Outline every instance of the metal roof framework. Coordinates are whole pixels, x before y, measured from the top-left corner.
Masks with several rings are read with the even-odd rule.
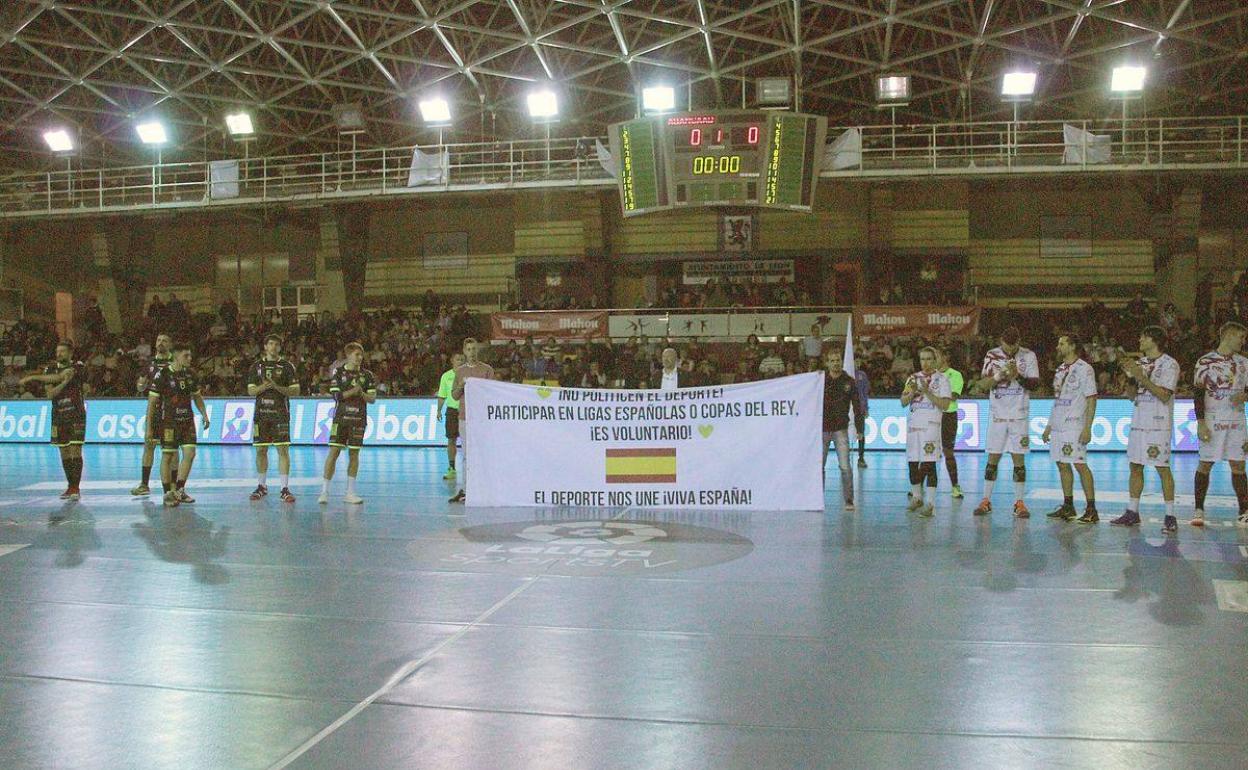
[[[37,169],[51,165],[39,133],[52,126],[68,126],[79,135],[84,165],[132,163],[151,159],[134,134],[135,120],[158,116],[173,129],[165,159],[198,160],[243,154],[225,130],[224,114],[240,108],[252,112],[259,133],[251,153],[275,155],[340,150],[344,141],[333,120],[334,104],[360,103],[368,130],[356,139],[364,146],[397,146],[428,142],[437,135],[421,125],[414,103],[422,95],[438,93],[451,100],[456,119],[447,141],[511,140],[539,136],[525,112],[525,94],[536,83],[553,83],[564,107],[555,135],[600,135],[606,124],[635,115],[641,87],[658,81],[677,88],[678,102],[699,109],[737,106],[751,99],[755,77],[793,77],[798,108],[846,125],[881,123],[874,99],[875,76],[898,73],[912,76],[913,99],[897,113],[897,121],[931,123],[1003,119],[1014,109],[999,96],[1001,74],[1018,68],[1038,71],[1038,91],[1024,116],[1036,119],[1116,115],[1122,107],[1107,89],[1111,67],[1131,61],[1151,69],[1144,97],[1130,107],[1133,115],[1223,115],[1248,113],[1248,3],[1236,0],[685,0],[73,0],[10,0],[0,5],[0,170]]]

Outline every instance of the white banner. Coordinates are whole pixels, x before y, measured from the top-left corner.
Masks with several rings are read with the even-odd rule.
[[[752,383],[670,391],[633,391],[535,387],[480,379],[468,380],[464,426],[468,501],[471,506],[604,507],[663,509],[821,510],[823,506],[821,463],[823,372],[817,372]]]
[[[407,186],[412,187],[430,184],[444,184],[448,181],[449,173],[449,150],[443,150],[426,153],[417,148],[413,152],[412,160],[410,165]]]
[[[209,162],[210,184],[210,194],[213,199],[239,198],[239,160],[220,160]]]
[[[1107,135],[1097,135],[1068,124],[1063,124],[1064,145],[1063,164],[1077,164],[1075,165],[1109,163],[1111,159],[1112,137]]]

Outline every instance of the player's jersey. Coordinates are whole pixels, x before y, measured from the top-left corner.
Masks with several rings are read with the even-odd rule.
[[[1137,389],[1132,424],[1132,430],[1148,430],[1173,431],[1173,402],[1162,402],[1141,384],[1137,384]],[[1144,376],[1155,385],[1172,391],[1176,389],[1179,376],[1179,366],[1177,361],[1169,355],[1163,354],[1156,358],[1141,357],[1138,361]]]
[[[1004,371],[1009,361],[1014,359],[1018,372],[1018,377],[1012,380],[995,384],[990,393],[991,417],[995,420],[1011,420],[1026,419],[1029,415],[1030,396],[1019,380],[1027,378],[1039,378],[1039,370],[1037,358],[1034,352],[1021,346],[1013,356],[1005,352],[1000,346],[989,351],[985,357],[982,372],[983,377],[996,377]]]
[[[916,395],[909,405],[909,416],[908,429],[913,430],[924,428],[940,428],[943,410],[937,407],[924,395]],[[910,381],[916,385],[925,383],[927,388],[933,395],[944,398],[950,398],[952,394],[949,381],[946,375],[940,372],[926,374],[921,371],[910,376]]]
[[[258,386],[269,380],[284,388],[289,387],[297,381],[297,375],[294,365],[286,359],[269,360],[261,356],[249,370],[247,384]],[[255,408],[255,419],[289,421],[289,398],[271,389],[266,389],[256,395]]]
[[[58,361],[50,364],[44,369],[44,374],[51,375],[60,375],[67,369],[74,369],[74,375],[56,397],[52,398],[53,414],[58,418],[78,417],[85,416],[86,411],[81,387],[85,377],[85,365],[80,361],[62,363]]]
[[[149,387],[151,386],[159,372],[168,368],[172,361],[172,354],[159,355],[155,353],[150,360],[144,374],[144,378]]]
[[[1244,407],[1235,405],[1230,398],[1236,393],[1241,393],[1248,388],[1248,358],[1237,354],[1223,356],[1215,350],[1206,354],[1200,358],[1195,367],[1194,384],[1205,389],[1205,418],[1209,423],[1218,422],[1222,423],[1233,422],[1241,423],[1245,420]]]
[[[1087,400],[1098,395],[1095,371],[1089,363],[1082,359],[1077,359],[1072,364],[1061,363],[1054,374],[1053,387],[1054,401],[1049,424],[1054,432],[1081,431],[1084,425]]]
[[[367,405],[365,394],[376,394],[376,379],[371,371],[364,369],[349,370],[344,366],[335,371],[331,381],[330,392],[334,397],[336,404],[335,421],[347,424],[365,424],[367,417]],[[357,387],[363,392],[349,398],[344,398],[342,394]]]
[[[177,371],[167,367],[158,372],[149,389],[149,395],[157,395],[159,399],[157,415],[159,421],[162,425],[169,426],[181,423],[193,422],[192,402],[194,397],[200,393],[200,387],[193,373],[188,369]]]

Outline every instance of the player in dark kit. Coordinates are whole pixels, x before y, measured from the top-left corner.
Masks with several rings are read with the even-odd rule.
[[[171,352],[172,342],[170,335],[162,333],[157,336],[147,370],[141,375],[138,385],[139,393],[148,393],[158,373],[169,366],[172,358]],[[142,458],[142,472],[141,483],[130,491],[133,496],[146,496],[150,494],[149,484],[155,449],[160,439],[159,426],[148,423],[146,428],[144,447]]]
[[[276,447],[282,484],[280,495],[282,502],[293,503],[295,498],[289,489],[290,461],[289,453],[290,439],[290,421],[289,398],[299,395],[300,390],[294,365],[280,355],[282,340],[276,334],[265,337],[263,356],[255,362],[248,376],[248,394],[256,397],[253,424],[253,444],[255,448],[258,486],[250,495],[250,500],[259,500],[267,495],[268,447]]]
[[[160,425],[159,439],[162,449],[161,480],[165,491],[163,504],[170,506],[195,502],[184,489],[195,458],[197,442],[197,434],[192,407],[192,401],[200,412],[203,429],[208,430],[210,423],[199,386],[190,368],[192,356],[188,345],[179,344],[173,348],[173,357],[168,367],[157,373],[150,387],[148,400],[147,425]]]
[[[327,505],[330,485],[341,449],[347,448],[349,457],[347,494],[344,499],[348,504],[359,504],[364,501],[357,493],[355,485],[359,464],[359,453],[363,445],[364,435],[367,425],[367,405],[376,400],[376,377],[369,371],[361,368],[365,352],[361,344],[352,342],[343,349],[346,361],[332,376],[330,391],[335,398],[336,406],[329,441],[329,451],[324,468],[322,491],[318,499],[318,503]]]
[[[83,469],[82,448],[85,440],[86,422],[86,410],[81,388],[84,377],[84,364],[73,359],[73,347],[67,342],[60,342],[56,348],[56,361],[47,366],[43,374],[24,377],[19,383],[24,386],[35,381],[45,385],[45,391],[52,403],[53,415],[51,433],[51,444],[59,448],[68,488],[59,496],[62,500],[78,500],[80,496],[80,483]]]

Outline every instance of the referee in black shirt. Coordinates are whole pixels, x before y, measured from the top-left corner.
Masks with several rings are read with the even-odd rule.
[[[850,409],[853,408],[855,418],[864,413],[855,377],[844,371],[841,351],[830,351],[823,356],[826,372],[824,394],[823,423],[823,457],[824,477],[826,482],[826,465],[830,442],[835,445],[842,482],[842,488],[845,510],[854,510],[853,474],[850,462],[851,451],[848,430],[850,422]]]

